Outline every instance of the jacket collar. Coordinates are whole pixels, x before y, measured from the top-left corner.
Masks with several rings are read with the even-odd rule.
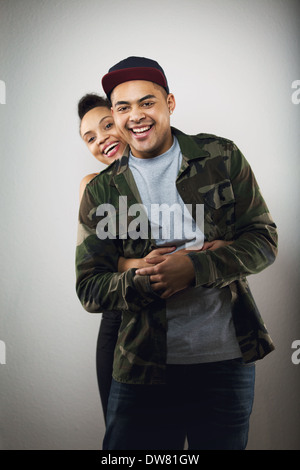
[[[198,136],[194,136],[188,135],[177,129],[172,127],[172,134],[176,136],[178,140],[181,150],[183,157],[186,161],[202,158],[209,156],[209,153],[201,147],[202,143]]]

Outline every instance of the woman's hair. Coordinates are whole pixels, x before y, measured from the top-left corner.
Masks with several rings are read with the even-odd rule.
[[[109,109],[110,111],[111,106],[110,102],[105,98],[93,93],[89,93],[91,94],[87,94],[81,98],[78,104],[78,114],[81,121],[82,119],[87,112],[96,107],[104,107]]]

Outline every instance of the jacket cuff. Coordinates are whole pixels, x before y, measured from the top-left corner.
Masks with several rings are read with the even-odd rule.
[[[205,252],[198,253],[192,252],[187,255],[191,260],[193,264],[195,272],[195,282],[194,287],[203,286],[211,286],[215,282],[216,278],[214,267],[209,255],[206,250]]]
[[[133,281],[135,288],[142,297],[149,302],[152,302],[160,298],[153,290],[151,286],[150,279],[151,278],[147,275],[138,275],[134,274]]]

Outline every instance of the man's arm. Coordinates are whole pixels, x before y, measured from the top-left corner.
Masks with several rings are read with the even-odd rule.
[[[189,285],[211,287],[223,287],[236,280],[261,271],[274,262],[277,252],[277,230],[264,200],[261,194],[253,173],[248,163],[237,147],[235,145],[230,160],[230,167],[229,172],[235,197],[235,237],[232,243],[220,247],[214,250],[203,250],[196,252],[191,252],[185,256],[178,258],[177,263],[170,257],[152,268],[145,268],[137,270],[138,274],[150,276],[150,281],[155,283],[152,290],[160,290],[163,298],[169,297],[179,290],[183,289]]]
[[[91,313],[96,313],[105,310],[130,310],[133,312],[139,311],[146,305],[159,299],[154,293],[150,285],[149,278],[136,275],[134,269],[130,269],[122,273],[118,273],[118,260],[121,253],[120,246],[118,240],[107,238],[104,240],[99,239],[96,232],[97,223],[101,220],[96,215],[96,211],[98,206],[87,187],[82,198],[79,213],[79,219],[78,236],[76,252],[76,288],[77,294],[84,308]]]
[[[229,161],[230,166],[229,172],[235,198],[235,234],[233,243],[213,251],[208,250],[200,253],[192,253],[188,255],[193,263],[195,271],[195,286],[223,287],[235,280],[243,278],[249,275],[258,273],[273,263],[277,254],[277,245],[278,239],[276,226],[270,214],[249,164],[235,144]]]

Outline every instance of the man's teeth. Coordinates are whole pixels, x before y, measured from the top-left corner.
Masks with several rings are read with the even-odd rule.
[[[118,145],[118,143],[114,143],[110,145],[110,146],[105,149],[104,153],[107,154],[114,148]]]
[[[133,128],[132,130],[133,132],[138,134],[141,133],[145,132],[151,129],[149,128],[152,126],[146,126],[148,127],[138,128]]]

